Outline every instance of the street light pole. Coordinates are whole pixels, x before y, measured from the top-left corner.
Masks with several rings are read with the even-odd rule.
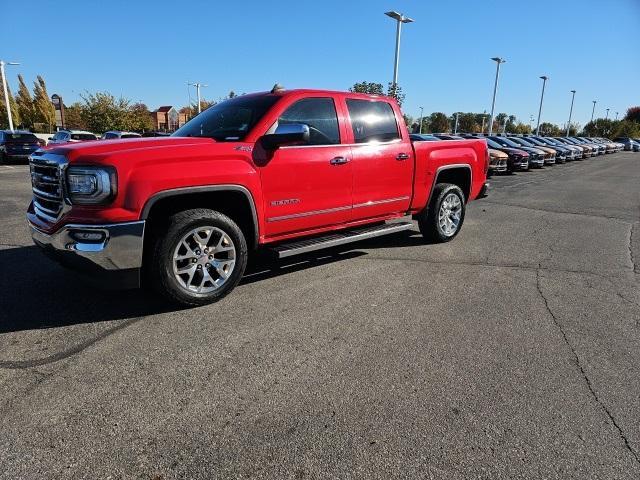
[[[566,132],[566,137],[569,137],[571,121],[572,116],[572,112],[576,90],[571,90],[572,95],[572,99],[571,104],[569,118],[567,125]]]
[[[543,81],[542,91],[541,96],[539,108],[538,118],[537,122],[536,135],[539,136],[540,126],[541,117],[541,113],[543,102],[545,88],[546,82],[548,79],[548,77],[544,75],[540,77]]]
[[[507,61],[499,57],[494,57],[490,59],[495,61],[497,65],[495,78],[493,95],[491,111],[489,122],[489,135],[492,134],[494,114],[495,102],[497,92],[499,73],[501,64]]]
[[[610,108],[607,108],[606,111],[606,118],[604,119],[608,120],[608,116]]]
[[[197,99],[197,108],[198,114],[201,113],[201,98],[200,89],[204,87],[208,87],[208,85],[197,82],[193,83],[189,83],[188,85],[194,86],[196,87]]]
[[[13,131],[13,123],[11,111],[11,107],[9,99],[8,90],[5,73],[5,65],[20,65],[19,63],[13,62],[5,62],[0,59],[0,76],[2,81],[4,94],[5,103],[7,111],[9,128],[10,131]]]
[[[486,115],[486,110],[483,111],[482,120],[482,124],[481,133],[484,134],[485,119]]]
[[[504,121],[503,128],[503,136],[506,132],[506,128],[508,120],[508,116],[506,116]]]
[[[420,114],[419,129],[419,133],[422,134],[422,130],[423,116],[423,108],[421,105],[420,110]]]
[[[617,121],[618,120],[618,116],[619,112],[615,112],[616,114],[615,120]]]
[[[395,11],[389,11],[384,13],[391,18],[395,19],[397,23],[396,32],[396,42],[395,51],[394,68],[392,86],[394,90],[394,92],[397,85],[398,77],[399,58],[400,52],[400,45],[401,29],[402,23],[410,23],[414,21],[412,18],[407,17],[402,14]]]
[[[456,112],[455,115],[455,122],[454,131],[454,135],[457,134],[458,124],[459,116],[459,112]]]
[[[595,108],[597,101],[595,100],[592,101],[593,105],[591,118],[591,122],[593,122],[594,115],[595,109]]]

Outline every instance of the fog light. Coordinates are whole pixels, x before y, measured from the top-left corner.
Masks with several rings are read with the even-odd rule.
[[[104,241],[105,237],[105,233],[100,231],[71,231],[70,236],[75,240],[83,242],[96,242],[96,243]]]

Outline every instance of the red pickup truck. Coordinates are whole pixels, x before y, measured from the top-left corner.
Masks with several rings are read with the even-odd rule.
[[[67,144],[34,153],[30,160],[33,199],[26,214],[35,243],[64,264],[89,273],[92,278],[128,289],[147,283],[173,301],[192,306],[215,302],[234,288],[241,280],[251,250],[268,248],[280,258],[412,228],[411,216],[417,220],[421,233],[431,241],[442,242],[452,240],[462,228],[466,203],[484,194],[489,158],[485,140],[465,140],[411,143],[400,109],[393,99],[380,96],[318,90],[275,90],[241,96],[219,103],[200,114],[169,137],[134,139]]]

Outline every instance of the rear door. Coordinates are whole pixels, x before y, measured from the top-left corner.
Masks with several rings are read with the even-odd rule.
[[[408,210],[411,199],[414,167],[413,148],[408,138],[402,138],[402,132],[392,105],[387,101],[379,99],[347,98],[346,105],[352,138],[353,186],[353,208],[350,220],[360,220],[390,215]]]
[[[267,133],[272,133],[281,123],[306,124],[310,130],[310,141],[307,145],[279,147],[266,164],[259,167],[262,184],[266,217],[265,235],[269,237],[340,225],[348,220],[352,204],[352,169],[349,144],[343,144],[344,124],[339,122],[338,109],[332,96],[303,97],[293,101],[280,115],[277,121],[269,129]]]

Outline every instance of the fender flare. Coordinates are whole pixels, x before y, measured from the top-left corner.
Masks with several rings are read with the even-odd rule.
[[[252,194],[246,187],[239,185],[227,184],[225,185],[183,187],[161,191],[154,194],[146,201],[140,215],[140,220],[146,220],[154,204],[160,200],[170,197],[179,196],[197,193],[218,192],[222,192],[229,191],[242,193],[246,198],[249,203],[251,211],[255,233],[254,244],[258,246],[259,234],[259,226],[255,202]]]
[[[472,167],[468,164],[451,164],[449,165],[444,165],[438,168],[437,169],[434,175],[428,200],[426,205],[428,206],[430,204],[435,186],[437,182],[439,174],[443,171],[454,169],[459,169],[463,168],[468,170],[470,178],[469,191],[465,203],[468,203],[470,200],[471,193],[473,189],[473,174]]]

